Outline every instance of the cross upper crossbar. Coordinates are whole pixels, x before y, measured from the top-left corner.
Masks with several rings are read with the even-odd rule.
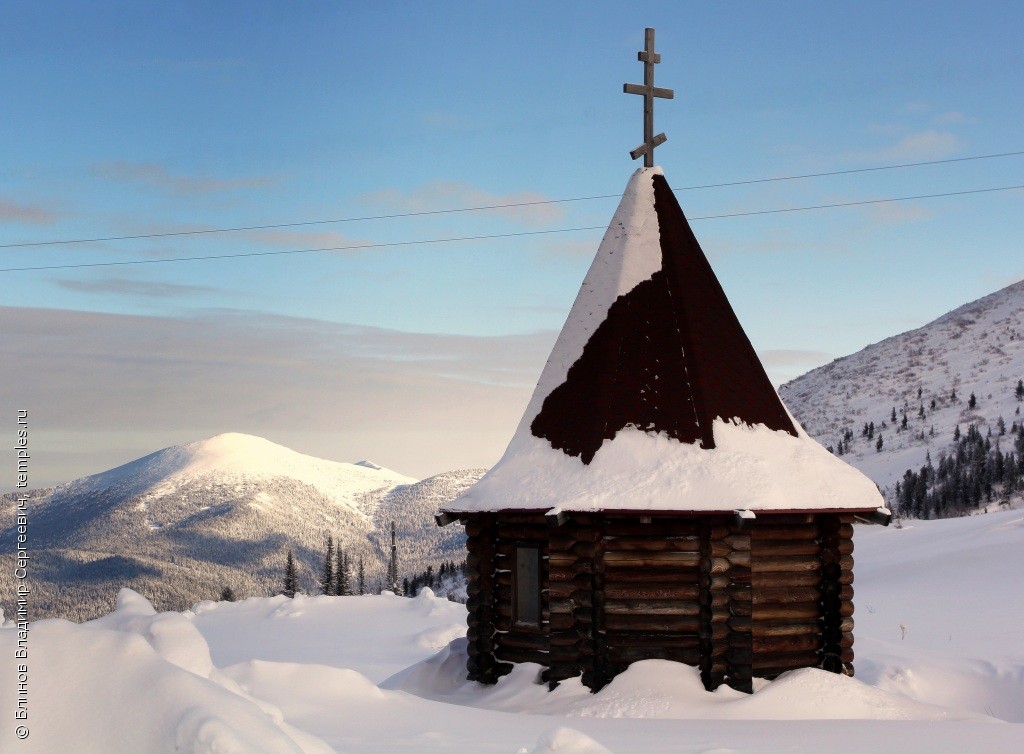
[[[655,32],[654,28],[646,28],[645,33],[645,49],[638,52],[638,60],[644,63],[644,85],[624,84],[623,89],[624,93],[640,95],[644,97],[644,143],[630,152],[631,159],[636,159],[643,155],[645,168],[654,166],[653,156],[654,148],[665,142],[667,138],[663,132],[654,136],[653,120],[654,98],[674,99],[674,90],[654,86],[654,65],[661,62],[661,55],[654,52]]]

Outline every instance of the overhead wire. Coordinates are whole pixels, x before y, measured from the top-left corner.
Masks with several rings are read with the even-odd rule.
[[[387,220],[414,217],[519,208],[613,198],[617,198],[619,194],[607,194],[580,197],[507,203],[445,209],[328,219],[242,226],[171,231],[128,235],[6,243],[0,244],[0,249],[36,247],[175,237],[281,229],[357,222]],[[674,192],[737,186],[871,172],[970,161],[1000,158],[1024,155],[1024,150],[980,155],[823,172],[705,184],[673,188]]]
[[[278,250],[135,260],[123,260],[52,265],[0,268],[0,273],[121,266],[258,257],[359,250],[484,240],[598,230],[603,229],[604,225],[483,235],[362,244],[305,249]],[[1024,189],[1024,184],[1017,185],[976,189],[910,196],[833,203],[800,207],[782,208],[690,217],[690,222],[697,221],[858,206],[1016,190]]]

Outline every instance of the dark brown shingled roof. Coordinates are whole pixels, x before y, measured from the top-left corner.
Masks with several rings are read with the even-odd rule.
[[[714,448],[712,425],[715,418],[736,419],[797,435],[796,430],[739,322],[664,176],[653,174],[655,212],[659,221],[662,269],[619,298],[609,308],[606,320],[597,328],[562,383],[549,394],[530,428],[534,435],[548,440],[552,446],[589,464],[604,441],[628,425],[665,434],[687,444],[699,442],[704,449]]]

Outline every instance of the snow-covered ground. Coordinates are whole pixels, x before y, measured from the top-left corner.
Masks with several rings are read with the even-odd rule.
[[[1024,514],[1010,511],[968,518],[910,523],[900,529],[862,528],[856,533],[857,677],[852,679],[813,670],[794,671],[773,682],[759,682],[751,697],[726,689],[705,693],[693,668],[662,661],[637,663],[596,696],[570,680],[551,693],[535,682],[539,668],[525,664],[492,688],[464,682],[464,607],[425,593],[411,600],[389,596],[267,598],[234,603],[203,602],[187,613],[155,613],[145,599],[125,589],[114,613],[83,625],[52,619],[32,624],[29,636],[28,739],[15,739],[17,631],[9,621],[0,632],[0,747],[3,752],[246,752],[471,752],[534,753],[806,751],[857,752],[1024,751]]]

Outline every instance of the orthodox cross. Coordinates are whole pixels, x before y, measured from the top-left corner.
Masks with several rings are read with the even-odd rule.
[[[674,99],[674,90],[654,87],[654,65],[661,62],[661,55],[654,52],[655,32],[654,28],[645,28],[645,49],[638,52],[638,60],[644,62],[644,85],[624,84],[623,93],[637,94],[644,96],[644,143],[629,154],[634,160],[643,155],[645,168],[654,166],[653,156],[654,148],[668,140],[664,133],[654,134],[653,120],[654,98]]]

